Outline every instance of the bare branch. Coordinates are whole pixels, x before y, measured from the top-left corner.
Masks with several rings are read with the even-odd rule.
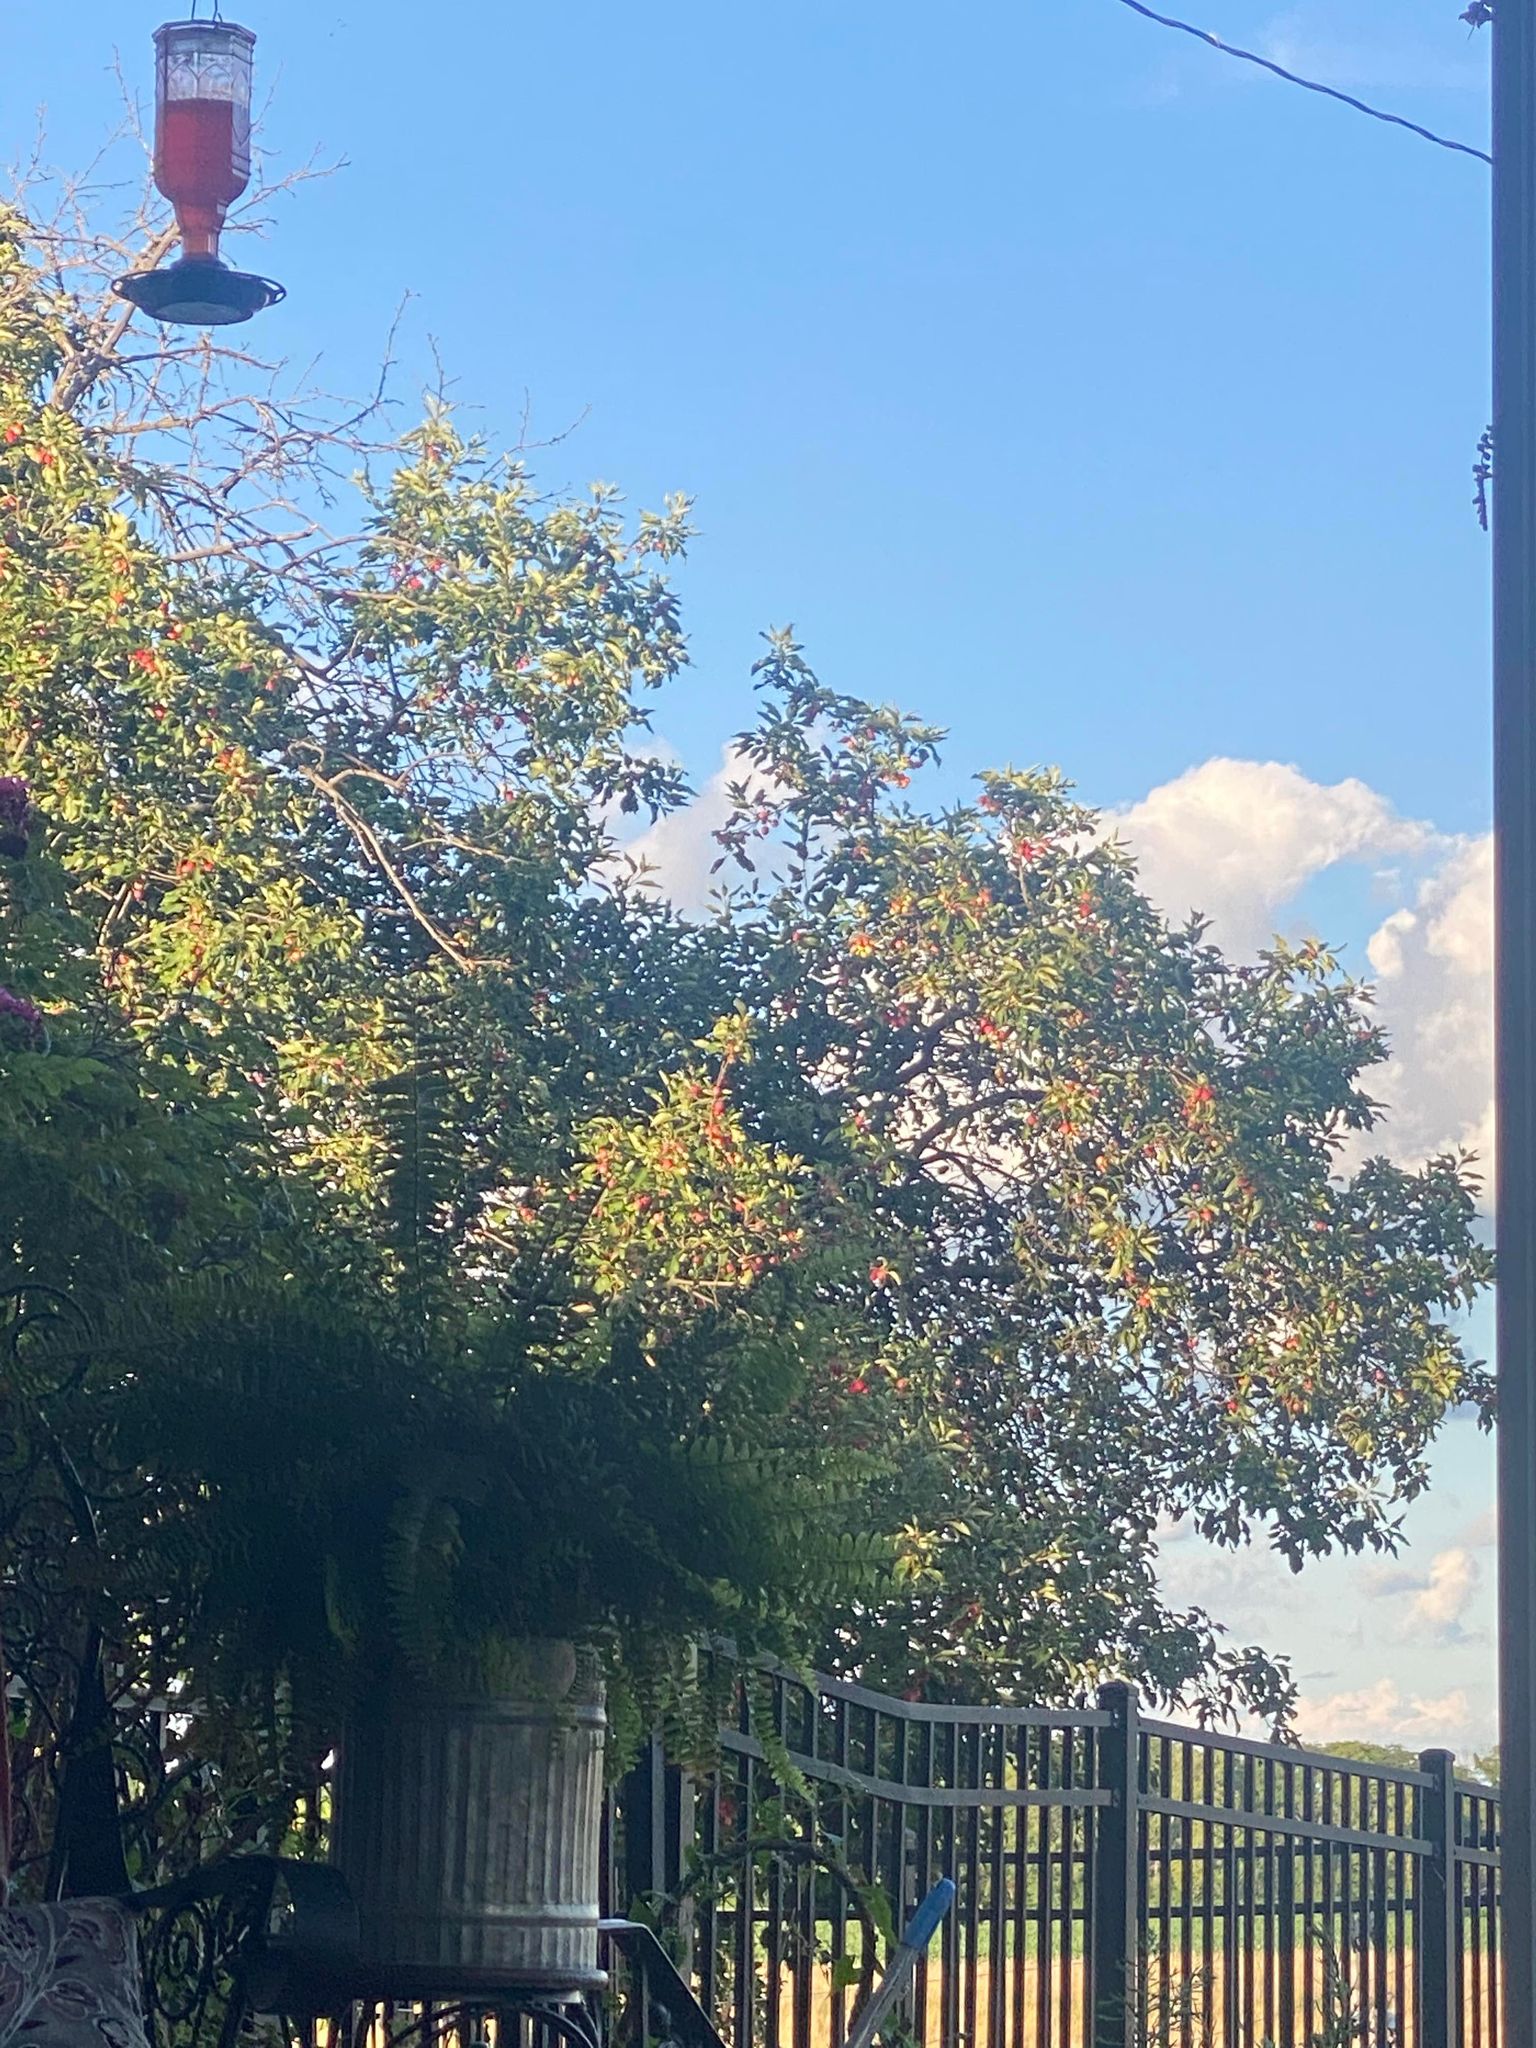
[[[391,859],[379,836],[365,818],[351,805],[332,780],[313,768],[301,766],[298,772],[327,800],[373,864],[384,877],[408,912],[437,948],[463,972],[472,974],[481,964],[455,943],[431,917]]]

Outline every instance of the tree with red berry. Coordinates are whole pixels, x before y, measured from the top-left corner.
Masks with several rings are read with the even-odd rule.
[[[145,364],[93,297],[58,287],[17,219],[0,242],[0,722],[0,937],[11,1016],[0,1020],[0,1193],[18,1297],[157,1316],[193,1288],[254,1289],[366,1333],[371,1407],[415,1415],[429,1388],[494,1420],[538,1414],[554,1440],[614,1446],[588,1492],[623,1494],[626,1446],[694,1459],[696,1528],[640,1517],[613,1543],[585,1506],[551,1552],[536,1517],[520,1523],[525,1586],[578,1582],[657,1626],[726,1626],[904,1691],[1062,1701],[1116,1672],[1200,1711],[1286,1713],[1286,1672],[1161,1594],[1155,1533],[1176,1517],[1219,1544],[1271,1543],[1294,1564],[1336,1548],[1389,1550],[1446,1413],[1490,1397],[1453,1320],[1490,1276],[1466,1160],[1345,1166],[1377,1115],[1365,1082],[1387,1051],[1362,991],[1314,944],[1238,964],[1149,904],[1129,859],[1053,773],[1002,770],[959,809],[923,803],[935,729],[824,688],[789,635],[770,636],[737,806],[719,834],[724,890],[706,915],[684,916],[622,854],[621,821],[675,813],[688,791],[648,741],[649,706],[686,660],[669,568],[689,538],[684,502],[631,522],[606,488],[574,503],[540,498],[523,464],[464,438],[444,408],[381,452],[343,534],[291,523],[305,463],[333,463],[345,427],[265,440],[247,425],[239,361]],[[193,1341],[94,1365],[90,1399],[155,1448],[172,1535],[200,1502],[261,1506],[206,1435],[211,1350]],[[294,1425],[257,1464],[268,1492],[325,1486]],[[518,1582],[507,1570],[467,1586],[479,1627]],[[197,429],[192,457],[164,424],[180,403]],[[250,1614],[284,1589],[238,1582]]]

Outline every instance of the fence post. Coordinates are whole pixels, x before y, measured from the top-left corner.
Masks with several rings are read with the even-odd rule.
[[[622,1782],[618,1801],[622,1820],[623,1871],[624,1894],[613,1903],[620,1914],[629,1912],[634,1901],[648,1895],[667,1891],[665,1808],[665,1762],[660,1736],[653,1734],[645,1743]]]
[[[625,1896],[613,1903],[623,1913],[642,1895],[674,1893],[680,1884],[696,1829],[695,1787],[691,1772],[668,1762],[660,1734],[652,1734],[619,1786],[618,1805],[622,1821]]]
[[[619,1786],[616,1800],[609,1798],[609,1859],[612,1864],[612,1814],[616,1804],[622,1836],[622,1897],[609,1899],[606,1909],[622,1918],[639,1907],[646,1916],[662,1897],[678,1889],[696,1826],[695,1789],[691,1774],[667,1761],[661,1735],[653,1732]],[[649,2048],[654,2039],[671,2039],[673,2018],[652,2002],[656,1991],[643,1954],[634,1960],[625,2037],[633,2048]],[[678,1949],[673,1961],[685,1982],[692,1978],[694,1919],[691,1900],[683,1901],[672,1930]]]
[[[1418,1864],[1414,1944],[1418,1960],[1419,2015],[1415,2037],[1421,2048],[1459,2048],[1459,1996],[1457,1950],[1459,1891],[1455,1849],[1456,1801],[1453,1754],[1440,1748],[1421,1752],[1418,1766],[1431,1780],[1423,1792],[1421,1836],[1431,1845]]]
[[[1132,1686],[1117,1681],[1099,1688],[1098,1707],[1109,1714],[1111,1726],[1096,1731],[1096,1788],[1109,1794],[1109,1802],[1094,1809],[1095,1831],[1089,1950],[1094,2048],[1134,2048],[1137,2032],[1139,1904],[1138,1897],[1138,1816],[1139,1748],[1137,1698]]]

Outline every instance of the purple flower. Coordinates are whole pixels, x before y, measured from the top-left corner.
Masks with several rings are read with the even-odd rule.
[[[20,859],[27,853],[31,816],[29,785],[19,777],[3,776],[0,780],[0,855]]]
[[[10,1023],[23,1029],[29,1039],[41,1038],[44,1026],[43,1014],[35,1003],[0,986],[0,1025]]]

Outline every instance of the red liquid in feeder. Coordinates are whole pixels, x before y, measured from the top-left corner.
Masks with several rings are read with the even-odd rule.
[[[158,111],[155,159],[155,183],[175,208],[186,254],[214,254],[226,207],[243,193],[249,177],[247,112],[224,98],[166,100]]]

